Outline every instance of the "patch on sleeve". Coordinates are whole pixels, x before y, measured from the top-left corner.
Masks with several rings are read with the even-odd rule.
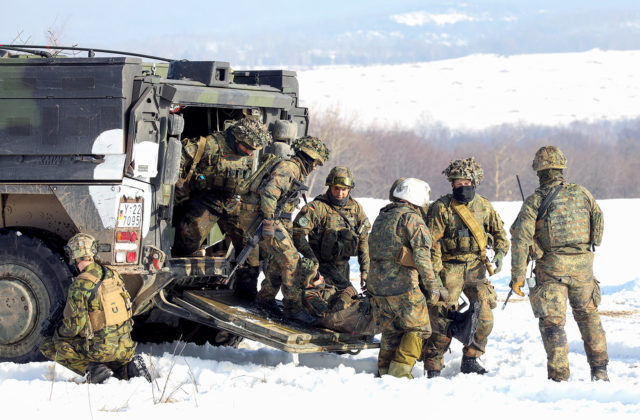
[[[309,220],[305,217],[307,216],[301,216],[297,221],[298,225],[302,227],[306,227],[309,223]]]

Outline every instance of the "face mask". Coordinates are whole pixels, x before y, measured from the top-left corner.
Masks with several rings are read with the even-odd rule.
[[[475,186],[462,186],[457,188],[453,188],[453,195],[456,200],[461,203],[468,203],[474,198],[475,194]]]

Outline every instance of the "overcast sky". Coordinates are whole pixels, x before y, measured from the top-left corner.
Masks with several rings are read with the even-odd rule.
[[[34,44],[48,43],[49,29],[57,38],[57,44],[131,51],[173,58],[202,59],[219,59],[243,65],[292,65],[392,63],[431,60],[461,56],[476,52],[512,53],[581,51],[593,48],[637,49],[636,37],[640,42],[640,3],[636,0],[484,0],[463,2],[451,0],[356,0],[290,1],[246,0],[238,1],[186,0],[181,2],[160,0],[150,2],[71,0],[48,1],[42,0],[5,0],[2,8],[1,43]]]

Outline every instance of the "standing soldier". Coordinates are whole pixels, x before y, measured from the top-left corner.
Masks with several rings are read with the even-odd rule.
[[[222,231],[229,235],[236,250],[242,249],[244,244],[244,233],[240,218],[242,210],[241,197],[247,192],[246,183],[254,171],[255,151],[261,149],[270,142],[271,137],[258,120],[246,117],[235,122],[222,133],[217,132],[197,140],[184,139],[181,167],[181,175],[176,192],[177,201],[184,202],[182,213],[177,216],[175,243],[172,251],[174,255],[183,256],[193,255],[199,250],[213,226],[218,223]],[[258,274],[258,256],[257,251],[248,258],[248,266],[238,270],[238,292],[242,294],[244,285],[256,284]],[[248,297],[253,298],[249,290]]]
[[[122,379],[128,379],[135,376],[143,376],[150,381],[150,377],[141,356],[134,356],[136,345],[130,335],[133,323],[130,297],[118,273],[96,263],[93,258],[97,252],[96,240],[88,234],[79,233],[72,237],[65,248],[70,262],[75,265],[80,273],[70,285],[62,323],[56,330],[52,338],[45,339],[40,346],[41,353],[49,359],[59,363],[80,375],[87,373],[87,382],[92,383],[101,383],[112,376]]]
[[[496,305],[496,294],[493,287],[485,275],[487,269],[492,276],[494,270],[486,255],[486,247],[493,247],[495,254],[492,262],[496,264],[495,273],[500,271],[504,255],[508,252],[509,246],[501,219],[488,200],[474,191],[483,178],[483,171],[473,157],[451,161],[443,173],[452,184],[453,194],[444,195],[431,205],[427,219],[427,224],[432,235],[433,243],[432,257],[434,270],[440,277],[449,294],[449,306],[430,307],[433,333],[423,348],[424,366],[429,378],[439,376],[444,366],[444,354],[451,342],[451,337],[446,332],[451,321],[447,318],[451,311],[456,309],[459,296],[463,290],[473,308],[476,301],[480,306],[478,325],[471,344],[464,346],[461,367],[461,372],[483,374],[488,372],[478,363],[477,358],[484,354],[489,335],[493,326],[493,315],[492,310]]]
[[[291,237],[292,224],[291,213],[295,208],[296,202],[283,202],[295,190],[318,165],[322,165],[329,157],[329,149],[316,137],[303,137],[294,142],[293,147],[295,152],[294,156],[276,164],[261,182],[259,189],[259,209],[262,220],[262,230],[260,246],[270,257],[269,266],[255,301],[257,306],[273,310],[277,308],[275,297],[282,286],[284,312],[287,317],[306,323],[311,323],[315,321],[302,307],[302,298],[303,286],[295,282],[295,273],[298,263],[299,255]],[[277,208],[283,209],[281,213],[276,216]]]
[[[294,221],[293,238],[296,247],[303,256],[319,263],[319,270],[327,282],[339,289],[344,289],[351,286],[349,261],[350,257],[357,255],[361,274],[360,287],[364,288],[369,269],[369,257],[368,238],[370,225],[362,206],[352,198],[350,193],[355,184],[351,170],[346,167],[333,167],[327,177],[325,184],[329,187],[325,193],[316,197],[313,201],[302,208]]]
[[[567,381],[570,375],[568,356],[569,348],[564,328],[566,320],[566,302],[568,298],[584,342],[585,351],[591,370],[591,379],[608,381],[607,369],[608,357],[605,335],[597,309],[601,298],[599,285],[593,274],[594,247],[600,245],[603,232],[603,215],[593,196],[582,186],[565,182],[562,170],[566,168],[566,158],[556,146],[544,146],[536,152],[532,166],[538,175],[540,186],[535,193],[527,198],[510,230],[512,237],[512,269],[510,286],[515,293],[522,296],[528,258],[531,254],[535,262],[535,286],[531,288],[529,298],[535,317],[539,319],[539,327],[547,357],[548,378],[557,381]],[[529,252],[535,247],[543,252]]]
[[[432,269],[430,253],[431,247],[431,236],[424,222],[421,211],[425,210],[429,203],[430,188],[426,182],[413,178],[395,181],[390,192],[391,203],[381,210],[373,225],[369,241],[371,268],[367,284],[367,290],[370,295],[374,319],[382,331],[382,335],[378,360],[378,371],[381,376],[387,374],[397,377],[412,378],[411,372],[416,360],[420,355],[423,339],[428,338],[431,332],[426,294],[430,304],[439,301],[440,285]]]

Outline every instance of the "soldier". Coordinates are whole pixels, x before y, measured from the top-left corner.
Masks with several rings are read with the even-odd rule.
[[[329,150],[317,137],[304,137],[295,141],[293,145],[295,153],[291,158],[278,162],[260,182],[259,193],[259,209],[262,220],[262,237],[260,247],[270,255],[269,265],[260,289],[256,297],[255,304],[260,307],[277,312],[275,297],[282,286],[284,313],[287,317],[306,323],[313,323],[316,319],[305,312],[302,306],[302,285],[295,282],[295,273],[299,258],[290,233],[292,229],[291,213],[295,208],[295,202],[284,203],[283,201],[296,186],[296,182],[300,185],[316,167],[323,164],[329,157]],[[276,220],[275,213],[280,205],[283,211]]]
[[[72,237],[65,248],[68,258],[80,273],[70,285],[62,323],[56,330],[52,338],[45,339],[40,346],[41,353],[49,359],[59,363],[80,375],[87,373],[87,382],[92,383],[101,383],[113,375],[121,380],[137,376],[144,376],[147,380],[151,379],[141,356],[135,356],[136,343],[132,339],[130,333],[133,326],[130,297],[118,273],[95,262],[94,257],[97,252],[96,240],[88,234],[79,233]]]
[[[371,297],[371,304],[374,318],[382,333],[378,363],[378,371],[381,376],[387,374],[397,377],[412,378],[411,371],[416,360],[420,355],[423,339],[428,338],[431,333],[427,303],[423,290],[432,305],[440,299],[440,285],[432,269],[430,254],[431,246],[431,236],[422,216],[422,212],[428,206],[430,188],[426,182],[413,178],[395,181],[390,194],[391,203],[382,209],[374,222],[369,240],[371,267],[367,284],[367,290]]]
[[[449,299],[448,305],[429,308],[433,332],[423,348],[424,368],[429,378],[439,376],[444,366],[444,353],[451,343],[451,337],[447,332],[451,321],[447,315],[456,310],[459,296],[463,290],[473,308],[477,301],[480,305],[478,325],[471,344],[464,346],[461,367],[461,373],[486,374],[487,370],[480,365],[477,360],[485,351],[488,338],[493,326],[493,315],[492,310],[496,305],[496,294],[493,287],[485,275],[486,270],[493,274],[493,269],[486,255],[486,247],[493,247],[495,254],[492,262],[496,264],[495,273],[501,270],[503,257],[508,252],[509,246],[501,219],[488,200],[474,191],[483,178],[483,171],[473,157],[451,161],[443,173],[452,184],[453,193],[442,196],[430,206],[427,218],[427,224],[432,235],[433,243],[432,257],[434,271],[438,274],[448,291]]]
[[[327,177],[325,184],[329,187],[325,193],[316,197],[313,201],[302,208],[294,220],[293,233],[294,244],[303,256],[320,263],[319,270],[328,282],[339,289],[345,289],[351,286],[349,258],[357,255],[361,274],[360,284],[364,289],[369,269],[369,259],[368,238],[370,225],[366,215],[361,205],[351,197],[351,191],[355,186],[353,175],[350,169],[345,167],[333,167]]]
[[[182,211],[176,213],[176,238],[173,250],[174,255],[185,256],[192,255],[198,251],[212,228],[217,222],[223,232],[229,235],[236,250],[242,249],[244,245],[244,226],[240,216],[244,210],[241,201],[242,196],[248,192],[246,182],[254,171],[254,152],[264,147],[271,139],[270,135],[256,119],[245,117],[229,126],[224,132],[211,134],[196,141],[187,139],[183,140],[182,169],[176,192],[177,202],[185,202]],[[252,283],[254,290],[259,272],[258,267],[258,255],[257,250],[247,259],[247,266],[237,270],[238,286],[235,290],[241,295],[253,299],[255,291],[250,291]]]
[[[566,318],[566,302],[568,298],[584,342],[585,351],[591,370],[591,379],[608,381],[607,369],[608,357],[605,335],[597,309],[601,298],[599,284],[593,274],[594,247],[600,245],[603,232],[603,215],[593,196],[583,186],[565,182],[563,174],[567,161],[561,150],[554,146],[544,146],[536,152],[532,166],[539,178],[540,187],[525,200],[519,213],[510,230],[512,237],[512,268],[510,288],[521,297],[529,255],[535,260],[535,286],[531,288],[529,298],[535,317],[539,319],[539,327],[547,357],[548,378],[557,381],[567,381],[570,375],[568,357],[569,347],[564,329]]]

